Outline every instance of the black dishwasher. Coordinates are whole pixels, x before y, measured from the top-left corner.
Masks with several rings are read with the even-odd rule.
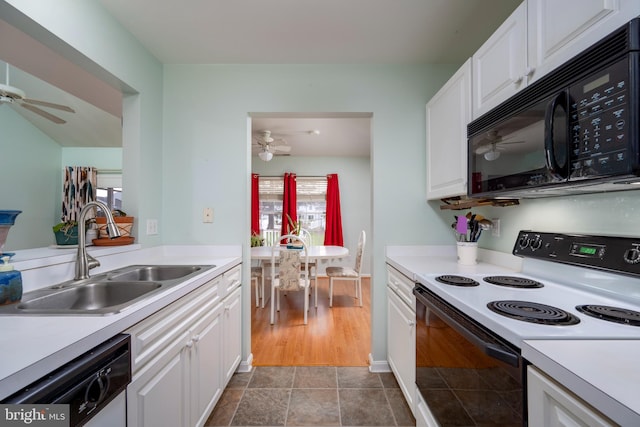
[[[52,372],[2,401],[3,404],[60,404],[69,405],[69,426],[80,426],[85,424],[118,395],[125,390],[131,379],[130,335],[124,334],[119,334]]]

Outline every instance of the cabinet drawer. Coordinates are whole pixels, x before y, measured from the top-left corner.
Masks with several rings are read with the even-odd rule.
[[[411,309],[415,311],[415,298],[412,291],[413,291],[414,285],[413,281],[403,274],[391,266],[387,265],[387,281],[388,287],[392,289]]]
[[[219,303],[221,299],[219,295],[222,276],[219,276],[189,294],[135,325],[125,332],[131,334],[132,358],[132,374],[136,372],[178,336],[186,331],[195,320],[203,316],[205,311],[210,309],[215,305]]]
[[[222,291],[221,298],[225,297],[237,287],[241,285],[241,265],[237,265],[239,266],[234,267],[227,271],[223,275],[223,281],[221,285]]]

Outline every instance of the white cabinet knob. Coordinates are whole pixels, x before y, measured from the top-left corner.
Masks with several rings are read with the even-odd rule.
[[[526,77],[530,77],[534,74],[535,70],[535,67],[528,67],[525,73]]]

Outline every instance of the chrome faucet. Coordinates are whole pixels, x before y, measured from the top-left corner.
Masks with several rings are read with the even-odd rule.
[[[120,237],[120,232],[115,223],[111,212],[107,205],[99,201],[90,201],[81,209],[78,220],[78,244],[75,271],[75,280],[80,280],[89,278],[89,270],[100,265],[99,261],[87,253],[86,246],[86,231],[85,218],[91,207],[99,207],[106,215],[107,230],[110,238]]]

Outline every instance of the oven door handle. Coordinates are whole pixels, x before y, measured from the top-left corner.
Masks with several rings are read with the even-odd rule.
[[[447,323],[459,333],[478,347],[488,356],[501,361],[515,367],[520,367],[520,355],[497,342],[491,342],[473,331],[475,329],[469,321],[469,326],[462,324],[466,323],[464,318],[455,319],[446,312],[423,295],[425,292],[419,288],[414,288],[413,292],[417,299],[428,308],[433,311],[443,320]]]

